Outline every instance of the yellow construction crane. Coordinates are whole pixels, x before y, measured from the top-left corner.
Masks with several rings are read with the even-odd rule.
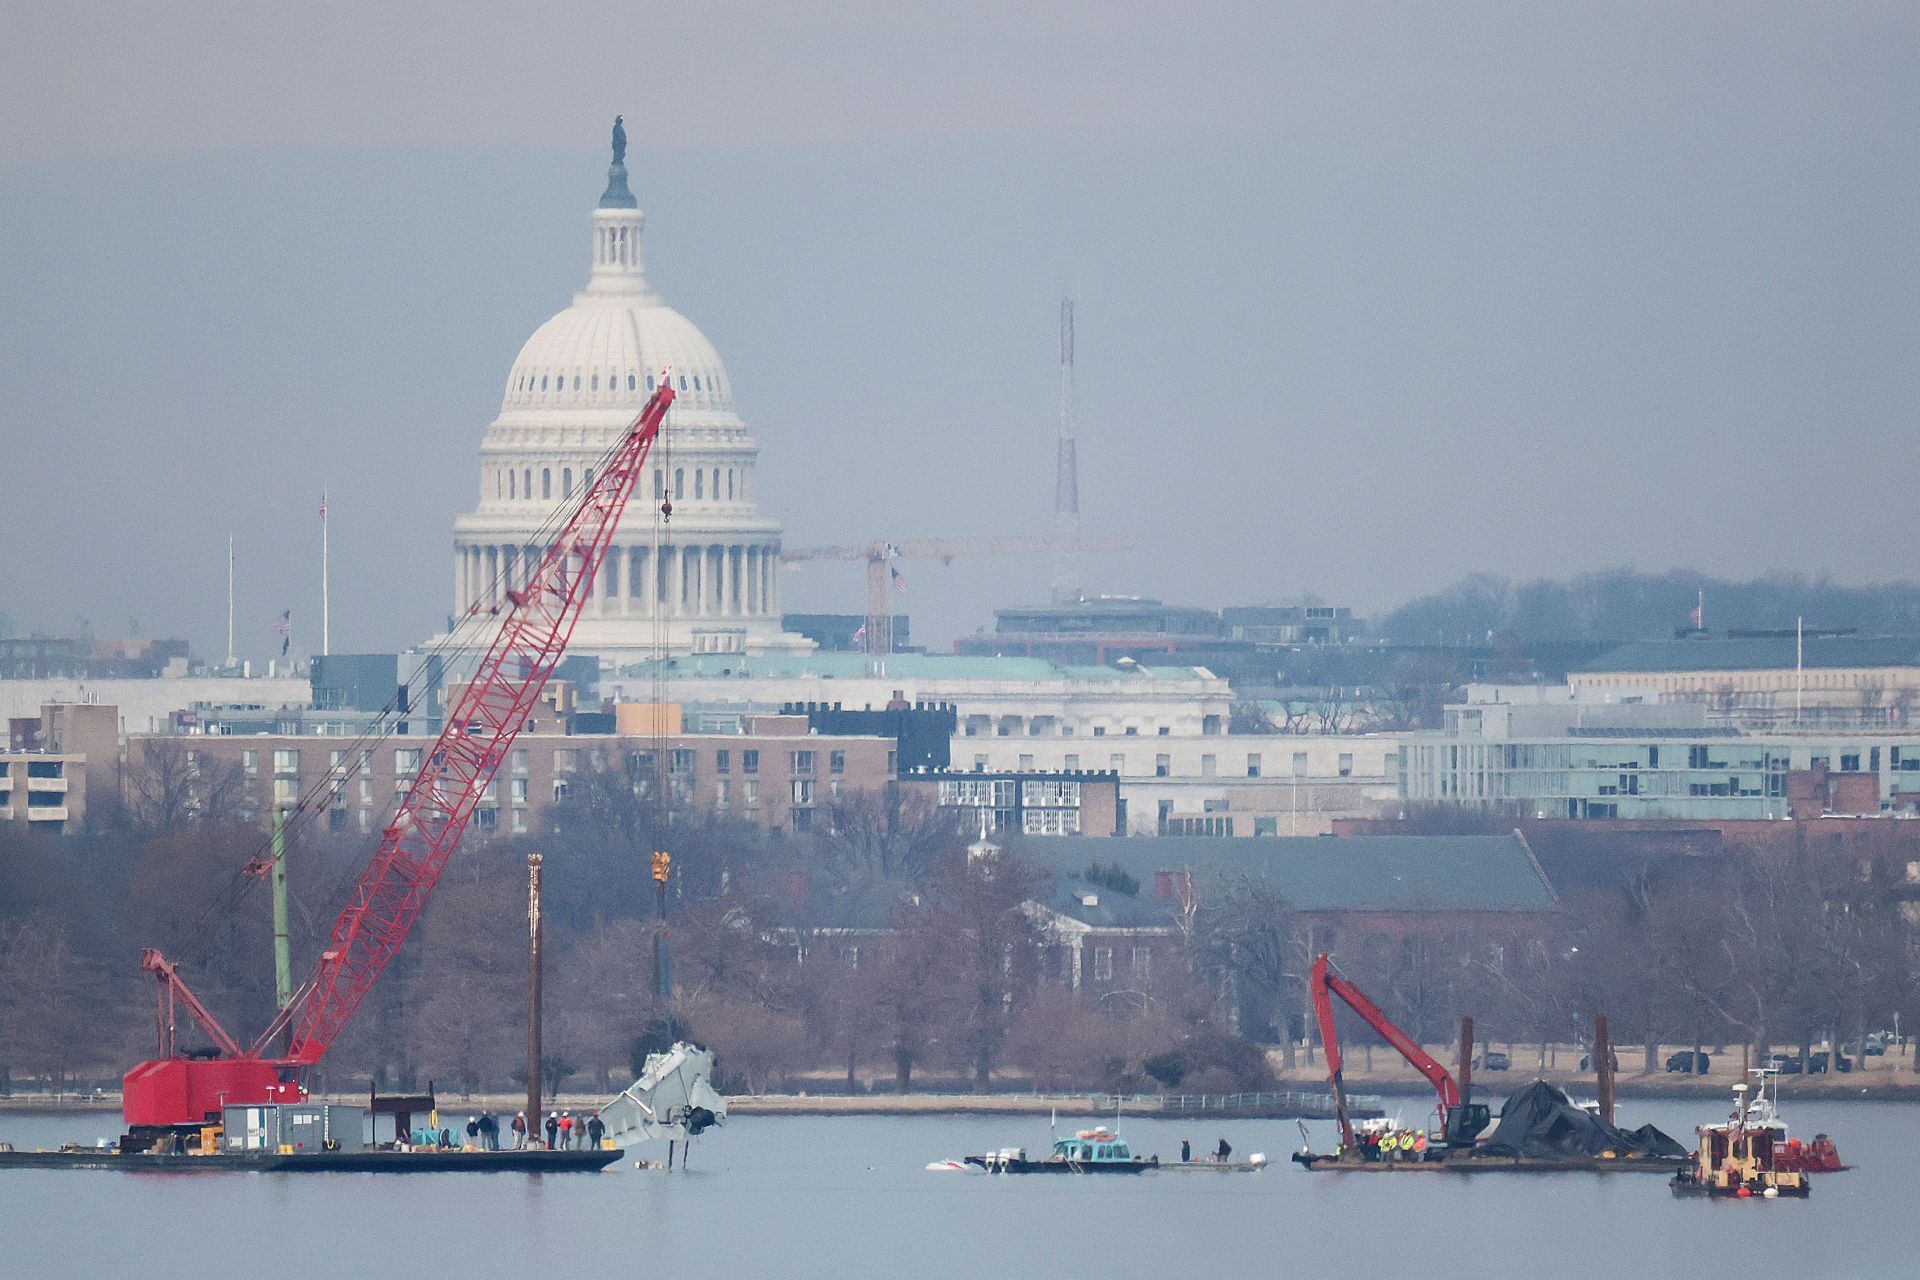
[[[782,548],[780,559],[788,563],[824,560],[865,561],[867,585],[864,633],[864,651],[873,656],[893,653],[891,628],[892,614],[887,598],[890,586],[904,590],[896,561],[912,559],[936,559],[949,564],[955,557],[1121,551],[1132,550],[1131,540],[1048,536],[971,537],[887,540],[806,548]]]

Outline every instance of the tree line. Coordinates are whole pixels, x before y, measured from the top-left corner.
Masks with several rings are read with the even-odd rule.
[[[1417,1039],[1442,1044],[1461,1014],[1473,1014],[1486,1040],[1545,1046],[1581,1041],[1596,1011],[1610,1015],[1617,1042],[1644,1045],[1648,1070],[1660,1044],[1800,1046],[1914,1020],[1914,889],[1897,846],[1870,858],[1755,847],[1680,873],[1644,868],[1565,893],[1560,914],[1497,928],[1442,915],[1356,923],[1302,911],[1262,881],[1209,882],[1164,904],[1170,958],[1143,977],[1069,985],[1064,952],[1031,904],[1048,896],[1047,877],[1022,860],[1018,839],[987,860],[968,855],[974,835],[950,812],[858,791],[835,800],[815,833],[777,835],[725,818],[666,813],[636,794],[619,763],[579,779],[538,836],[471,839],[452,858],[426,915],[318,1073],[321,1088],[514,1089],[525,1074],[525,854],[544,853],[548,947],[545,1078],[554,1086],[608,1092],[664,1039],[689,1036],[715,1049],[729,1089],[976,1088],[1239,1091],[1271,1086],[1275,1066],[1313,1062],[1306,971],[1322,948]],[[243,870],[263,847],[259,827],[203,811],[166,830],[134,824],[55,838],[0,827],[0,1088],[102,1082],[153,1051],[152,986],[135,968],[141,947],[162,946],[193,987],[242,1042],[274,1012],[266,888]],[[370,849],[296,822],[290,854],[295,959],[314,956]],[[673,852],[666,934],[672,989],[663,994],[653,962],[657,917],[650,853]],[[1108,893],[1137,898],[1142,887],[1088,841],[1088,875]]]

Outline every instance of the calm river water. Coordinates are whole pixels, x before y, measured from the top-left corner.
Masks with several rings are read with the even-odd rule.
[[[1811,1200],[1733,1203],[1675,1200],[1659,1175],[1393,1177],[1310,1174],[1285,1163],[1299,1136],[1292,1121],[1123,1122],[1136,1152],[1175,1157],[1182,1136],[1209,1150],[1223,1133],[1240,1154],[1266,1151],[1274,1167],[1250,1177],[1150,1174],[1135,1178],[990,1178],[924,1172],[926,1162],[1004,1145],[1046,1146],[1047,1123],[1029,1118],[740,1117],[696,1146],[692,1171],[668,1174],[622,1167],[602,1175],[133,1175],[110,1172],[0,1172],[0,1277],[190,1277],[271,1275],[280,1280],[435,1273],[467,1279],[559,1275],[648,1277],[1123,1277],[1418,1276],[1421,1280],[1568,1277],[1912,1277],[1920,1274],[1920,1107],[1876,1103],[1786,1104],[1796,1135],[1828,1130],[1857,1171],[1817,1180]],[[114,1115],[0,1114],[0,1138],[23,1148],[112,1133]],[[1627,1101],[1620,1117],[1631,1125],[1651,1120],[1690,1141],[1692,1124],[1717,1118],[1718,1105]],[[1330,1125],[1316,1124],[1316,1146],[1328,1143]]]

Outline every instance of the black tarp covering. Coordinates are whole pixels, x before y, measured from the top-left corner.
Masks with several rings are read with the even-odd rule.
[[[1538,1080],[1512,1094],[1503,1107],[1499,1121],[1480,1149],[1488,1154],[1546,1159],[1596,1156],[1609,1150],[1616,1155],[1686,1156],[1687,1150],[1651,1124],[1629,1131],[1607,1123],[1595,1115],[1574,1106],[1562,1090]]]

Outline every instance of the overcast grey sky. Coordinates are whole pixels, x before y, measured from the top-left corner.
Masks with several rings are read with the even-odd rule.
[[[307,644],[317,623],[317,494],[334,495],[336,648],[391,648],[423,637],[449,607],[451,520],[477,493],[477,446],[518,346],[585,278],[587,213],[604,182],[606,127],[624,111],[654,280],[718,345],[763,453],[762,493],[794,542],[1047,528],[1050,522],[1056,296],[1078,288],[1082,492],[1088,532],[1132,535],[1140,550],[1089,564],[1088,585],[1204,604],[1318,594],[1376,610],[1477,569],[1531,576],[1618,565],[1824,572],[1852,581],[1911,576],[1920,152],[1916,6],[1639,5],[642,4],[258,6],[180,3],[14,5],[0,47],[0,412],[0,609],[22,627],[187,634],[209,655],[223,647],[225,534],[241,537],[241,649],[264,657],[272,615],[292,606]],[[942,641],[1046,590],[1045,563],[1007,560],[908,567],[916,635]],[[859,576],[852,566],[788,575],[790,607],[857,609]]]

